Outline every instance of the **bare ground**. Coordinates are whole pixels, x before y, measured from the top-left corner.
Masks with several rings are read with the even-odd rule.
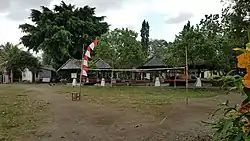
[[[40,100],[46,100],[50,105],[51,112],[48,119],[44,119],[44,123],[40,125],[38,129],[28,136],[24,136],[17,141],[98,141],[165,141],[182,141],[197,140],[197,136],[202,136],[208,134],[209,129],[200,124],[200,120],[208,120],[208,114],[212,112],[217,108],[217,104],[226,100],[231,100],[234,104],[239,103],[242,99],[239,95],[233,94],[229,95],[220,95],[212,98],[194,99],[190,99],[188,106],[185,105],[185,101],[180,101],[173,104],[166,108],[169,114],[167,116],[165,120],[148,115],[142,114],[133,110],[124,110],[117,107],[101,107],[87,102],[71,101],[70,97],[60,94],[50,87],[46,85],[35,85],[32,87],[29,85],[20,85],[18,86],[31,92],[30,94],[32,98]],[[32,96],[32,92],[39,92]]]

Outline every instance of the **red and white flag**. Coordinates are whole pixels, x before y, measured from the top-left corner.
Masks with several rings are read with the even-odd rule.
[[[86,76],[87,76],[88,66],[88,59],[91,58],[90,53],[91,55],[91,51],[93,51],[96,46],[98,42],[98,40],[94,40],[88,47],[86,52],[84,56],[83,55],[83,60],[81,64],[81,75]]]

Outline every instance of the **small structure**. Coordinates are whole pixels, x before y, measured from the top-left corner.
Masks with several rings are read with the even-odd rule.
[[[8,61],[5,61],[7,62],[2,62],[4,63],[0,64],[0,68],[4,69],[3,70],[1,80],[1,82],[6,84],[9,83],[13,83],[13,75],[12,70],[8,70],[5,66]]]
[[[156,77],[155,84],[155,86],[161,86],[160,83],[159,77]]]
[[[101,59],[97,59],[97,60],[92,63],[94,64],[90,64],[90,61],[88,65],[89,65],[88,77],[86,79],[86,76],[82,82],[88,83],[87,82],[92,84],[96,83],[100,83],[100,80],[103,78],[108,79],[106,78],[110,78],[110,65],[103,60]],[[81,70],[81,60],[74,59],[70,59],[66,62],[56,71],[66,71],[70,74],[71,73],[77,73],[78,78],[79,78]],[[97,70],[91,70],[92,68]],[[105,71],[103,70],[101,69],[105,69]],[[71,79],[70,81],[72,82]]]
[[[138,69],[144,69],[147,71],[141,71],[143,72],[136,73],[136,80],[137,84],[139,82],[146,83],[144,82],[150,83],[154,83],[158,86],[159,83],[157,81],[157,85],[155,82],[156,82],[156,78],[159,78],[160,86],[162,82],[163,85],[171,85],[176,84],[177,81],[178,83],[178,85],[184,85],[185,83],[186,74],[185,73],[185,67],[170,67],[169,65],[165,64],[163,60],[161,58],[154,56],[150,58],[149,59],[144,65],[137,68]],[[138,79],[138,75],[139,75],[140,79]]]
[[[101,86],[105,86],[105,79],[103,77],[101,81]]]
[[[50,82],[55,81],[56,77],[56,70],[52,68],[46,67],[42,67],[39,72],[34,74],[35,73],[31,72],[27,67],[22,73],[22,81],[27,81],[32,83],[33,82]]]
[[[81,94],[77,92],[73,92],[71,93],[72,97],[72,101],[82,100],[81,99]]]
[[[166,66],[161,59],[155,56],[154,56],[150,58],[149,59],[143,66],[136,68],[139,69],[146,69],[161,68],[166,68]],[[161,75],[161,71],[149,71],[145,73],[141,73],[141,79],[145,79],[150,80],[153,78],[154,80],[155,76],[155,75],[159,75],[157,76]]]

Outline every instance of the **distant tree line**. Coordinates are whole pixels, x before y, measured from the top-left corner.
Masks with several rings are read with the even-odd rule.
[[[42,5],[40,10],[36,9],[31,9],[30,19],[34,23],[30,24],[24,23],[19,26],[24,34],[21,38],[21,43],[27,48],[36,52],[43,51],[42,60],[42,65],[52,65],[56,70],[70,58],[82,59],[83,47],[86,48],[94,39],[98,38],[99,42],[98,46],[92,55],[94,60],[100,58],[108,63],[115,68],[129,68],[138,66],[143,64],[149,57],[156,56],[162,59],[169,66],[184,66],[185,62],[185,48],[188,48],[188,59],[189,65],[194,66],[204,64],[209,67],[214,67],[227,70],[231,69],[234,65],[235,57],[232,48],[244,46],[247,41],[247,29],[249,26],[250,19],[246,19],[250,11],[247,3],[241,2],[244,0],[226,0],[222,2],[229,5],[223,9],[221,14],[214,14],[206,15],[201,19],[199,24],[194,25],[188,21],[183,27],[182,31],[177,34],[175,40],[171,42],[161,39],[152,39],[149,37],[150,33],[150,26],[148,21],[143,21],[140,33],[141,41],[137,40],[139,34],[132,30],[125,28],[109,30],[109,24],[104,22],[105,16],[96,16],[95,13],[96,8],[87,6],[81,7],[76,7],[75,5],[67,4],[62,1],[60,5],[56,5],[51,9]]]

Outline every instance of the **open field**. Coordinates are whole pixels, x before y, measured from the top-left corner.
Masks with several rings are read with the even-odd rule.
[[[0,140],[12,140],[24,134],[28,134],[34,131],[36,128],[39,121],[46,116],[45,111],[48,110],[46,106],[47,104],[45,101],[32,99],[30,98],[29,93],[33,92],[34,91],[29,91],[13,86],[4,86],[0,85]],[[36,94],[37,92],[33,93]]]
[[[118,108],[125,110],[133,108],[136,111],[140,111],[141,113],[153,115],[159,117],[166,116],[167,111],[166,108],[169,108],[170,105],[177,102],[182,102],[185,106],[185,100],[187,96],[184,89],[173,89],[161,87],[162,88],[156,87],[126,87],[120,86],[122,87],[117,86],[117,87],[82,87],[83,95],[83,99],[87,101],[98,106],[106,106]],[[207,90],[189,90],[188,97],[191,98],[204,98],[213,97],[217,95],[222,94],[220,90]],[[66,93],[69,97],[71,92],[78,92],[80,87],[71,88],[73,87],[62,87],[56,92],[61,93]]]
[[[234,104],[240,102],[242,97],[236,94],[224,95],[224,92],[219,90],[189,90],[189,106],[185,105],[186,94],[184,89],[171,89],[160,87],[93,87],[82,86],[83,97],[81,101],[71,101],[71,92],[79,91],[79,87],[74,88],[67,86],[31,85],[0,85],[0,109],[1,113],[0,126],[0,139],[5,140],[10,140],[15,139],[18,141],[26,140],[24,141],[48,140],[59,141],[63,140],[67,141],[76,140],[96,141],[103,140],[103,141],[110,140],[151,140],[164,140],[168,141],[177,140],[197,140],[197,136],[202,136],[207,134],[210,129],[200,124],[200,120],[206,120],[209,118],[208,114],[214,111],[219,103],[229,100]]]

